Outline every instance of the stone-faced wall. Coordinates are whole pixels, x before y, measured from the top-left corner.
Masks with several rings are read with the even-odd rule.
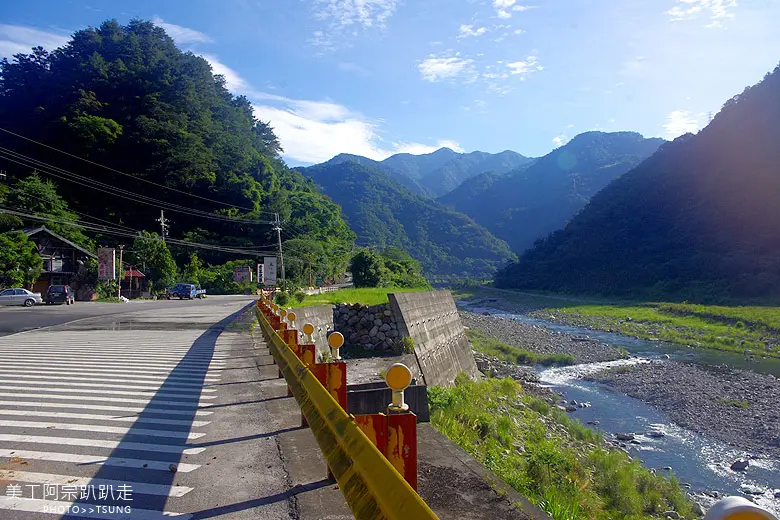
[[[389,300],[393,315],[396,317],[400,335],[411,337],[414,343],[414,351],[425,380],[427,386],[452,386],[457,375],[463,372],[473,378],[477,377],[478,371],[470,345],[450,291],[432,291],[430,292],[389,294]]]
[[[319,305],[315,306],[301,307],[292,309],[296,315],[295,328],[301,332],[304,324],[309,323],[313,325],[315,330],[312,336],[314,342],[318,353],[325,353],[330,351],[327,345],[327,332],[333,329],[333,305]]]
[[[400,351],[399,342],[400,337],[397,324],[388,304],[369,306],[358,304],[340,304],[333,307],[333,322],[336,330],[344,335],[346,344],[360,347],[367,350],[374,350],[380,353],[391,351]]]

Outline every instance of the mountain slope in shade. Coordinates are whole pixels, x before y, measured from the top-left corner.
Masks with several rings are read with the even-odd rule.
[[[357,235],[359,244],[380,247],[395,246],[403,248],[420,261],[428,274],[480,277],[492,276],[496,269],[515,257],[506,243],[496,238],[468,217],[429,199],[423,197],[400,185],[386,174],[376,168],[351,161],[319,164],[299,171],[313,179],[327,195],[343,207],[343,216]]]
[[[542,241],[497,277],[499,286],[580,292],[617,294],[641,297],[672,297],[702,301],[759,298],[780,301],[780,149],[780,71],[780,66],[761,82],[728,101],[710,124],[696,135],[687,134],[662,147],[656,154],[594,196],[589,205],[563,230]]]
[[[498,174],[504,174],[530,164],[533,160],[515,152],[509,150],[496,154],[477,151],[460,155],[423,177],[419,182],[423,186],[436,196],[441,196],[455,189],[466,180],[480,174],[487,172]]]
[[[471,216],[498,237],[507,241],[515,252],[520,252],[532,246],[534,241],[562,227],[601,189],[614,179],[619,177],[651,155],[664,141],[660,139],[646,139],[635,132],[587,132],[577,136],[568,143],[530,164],[504,176],[482,175],[469,179],[439,201]]]
[[[418,155],[406,153],[395,154],[382,161],[377,161],[361,156],[349,154],[339,154],[323,164],[335,164],[350,161],[377,169],[381,171],[411,190],[426,197],[435,198],[451,191],[464,181],[483,172],[507,173],[530,163],[534,160],[509,150],[495,154],[477,151],[469,153],[459,153],[447,148],[442,148],[431,153]]]

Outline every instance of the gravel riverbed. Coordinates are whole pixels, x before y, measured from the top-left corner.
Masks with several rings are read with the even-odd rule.
[[[575,359],[576,364],[616,360],[624,357],[623,352],[616,348],[599,342],[586,336],[577,336],[552,331],[541,326],[520,323],[511,319],[485,315],[468,311],[460,310],[461,323],[467,328],[477,330],[502,342],[539,354],[571,354]]]
[[[745,451],[756,457],[780,459],[780,382],[774,376],[720,366],[707,366],[666,360],[605,371],[584,378],[606,384],[625,394],[642,400],[663,411],[676,423],[690,430],[715,439]]]

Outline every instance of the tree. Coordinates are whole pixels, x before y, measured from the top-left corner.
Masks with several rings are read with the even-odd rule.
[[[34,244],[23,231],[12,231],[0,234],[0,286],[15,287],[31,285],[41,274],[43,262]]]
[[[159,235],[143,231],[135,240],[133,244],[132,255],[136,263],[144,268],[146,276],[153,281],[153,286],[161,289],[175,284],[177,273],[177,267],[170,251]]]
[[[199,258],[197,254],[193,253],[190,258],[190,262],[184,267],[182,278],[182,282],[200,284],[200,280],[201,272],[204,266],[203,262]]]
[[[379,254],[367,249],[363,249],[353,257],[350,266],[355,287],[381,287],[386,285],[389,281],[389,273],[385,266],[382,258]]]
[[[382,251],[381,256],[385,266],[390,273],[392,285],[400,287],[413,288],[430,288],[430,284],[423,275],[421,264],[411,256],[408,252],[396,247],[389,247]]]
[[[78,226],[60,223],[67,222],[77,223],[79,219],[76,213],[69,210],[67,202],[59,195],[56,185],[50,180],[42,180],[36,171],[32,174],[15,182],[6,196],[6,204],[12,208],[23,212],[54,219],[61,222],[44,222],[45,226],[50,230],[87,249],[93,249],[94,245]],[[40,225],[41,221],[31,219],[29,224]]]

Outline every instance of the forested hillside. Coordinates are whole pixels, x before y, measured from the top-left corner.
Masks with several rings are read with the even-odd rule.
[[[587,132],[577,136],[568,143],[543,157],[502,177],[494,175],[480,175],[466,181],[453,191],[439,199],[442,203],[470,216],[498,237],[508,242],[514,251],[519,253],[532,246],[534,241],[562,227],[587,203],[589,199],[611,181],[628,171],[653,153],[664,140],[658,139],[646,139],[634,132],[605,133],[601,132]]]
[[[0,62],[0,129],[0,163],[12,183],[37,171],[44,178],[53,179],[70,209],[80,214],[83,221],[122,226],[131,231],[160,229],[156,220],[162,207],[171,221],[171,237],[258,252],[275,250],[276,237],[269,224],[276,212],[287,224],[285,237],[316,244],[322,252],[320,263],[333,273],[345,268],[355,237],[341,217],[339,207],[320,193],[312,182],[286,166],[280,158],[281,146],[269,123],[261,121],[246,97],[232,95],[204,58],[179,50],[163,30],[149,22],[133,21],[124,27],[110,20],[99,27],[76,32],[66,46],[57,50],[37,48],[31,53]],[[224,261],[237,255],[223,251],[201,252],[208,261]],[[105,232],[98,242],[112,245],[120,240]]]
[[[728,101],[710,124],[696,135],[687,134],[663,146],[656,154],[597,194],[586,208],[565,228],[539,243],[515,264],[502,271],[496,281],[502,287],[526,288],[650,297],[660,296],[703,301],[758,298],[780,300],[780,147],[780,71],[779,67],[761,82]]]
[[[332,164],[350,161],[374,168],[385,173],[399,183],[420,195],[433,198],[443,195],[453,190],[466,180],[486,172],[504,174],[530,164],[535,160],[509,150],[495,154],[478,151],[467,153],[459,153],[447,148],[441,148],[433,153],[416,155],[407,153],[395,154],[382,161],[377,161],[360,156],[349,154],[339,154],[324,164]]]
[[[329,195],[342,206],[345,217],[358,236],[358,244],[380,247],[395,246],[409,251],[415,259],[419,260],[427,273],[477,277],[491,276],[496,269],[513,257],[506,243],[496,238],[468,217],[410,191],[379,170],[356,162],[347,161],[339,163],[327,163],[303,169],[304,174],[311,177]]]

